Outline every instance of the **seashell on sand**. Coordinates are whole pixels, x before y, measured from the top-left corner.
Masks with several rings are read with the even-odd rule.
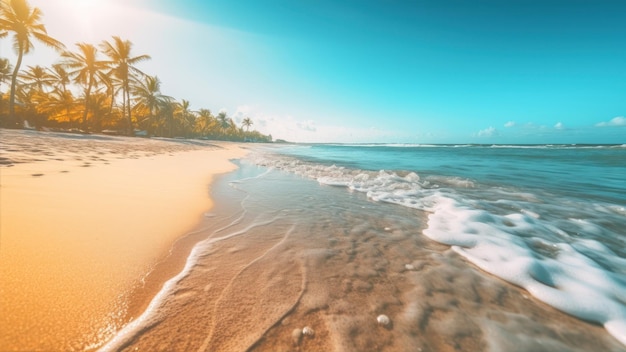
[[[383,314],[382,314],[377,317],[377,323],[380,325],[385,326],[385,327],[390,325],[391,322],[389,317]]]
[[[307,326],[302,329],[302,334],[306,336],[313,337],[315,334],[315,332],[311,327]]]
[[[411,264],[405,264],[405,269],[409,271],[415,270],[415,267]]]

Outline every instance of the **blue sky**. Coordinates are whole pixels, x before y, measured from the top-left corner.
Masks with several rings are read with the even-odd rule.
[[[277,138],[305,142],[499,143],[626,143],[626,1],[442,0],[251,0],[243,1],[221,0],[200,1],[182,0],[30,0],[42,9],[49,33],[69,44],[79,41],[98,42],[116,34],[135,42],[136,54],[149,54],[154,58],[141,66],[145,72],[161,77],[163,93],[189,101],[195,109],[225,110],[238,121],[248,115],[255,123],[254,127]],[[74,21],[58,14],[61,5],[52,6],[56,2],[72,8]],[[47,53],[38,47],[30,60],[42,59]],[[7,46],[3,43],[1,55],[6,57]]]

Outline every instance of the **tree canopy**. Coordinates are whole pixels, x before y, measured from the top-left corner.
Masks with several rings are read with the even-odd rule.
[[[178,100],[161,92],[161,83],[157,76],[147,74],[140,69],[140,63],[151,59],[151,55],[134,53],[132,41],[115,36],[96,44],[88,43],[76,43],[74,51],[66,49],[65,45],[48,34],[42,20],[42,12],[36,7],[31,7],[27,0],[0,0],[0,40],[11,40],[17,57],[16,62],[0,57],[0,127],[22,127],[26,125],[42,129],[73,131],[88,133],[106,133],[131,135],[217,139],[224,140],[270,142],[272,138],[252,129],[253,121],[247,117],[241,121],[241,127],[223,111],[216,116],[208,109],[193,110],[191,102],[184,99]],[[36,42],[59,50],[59,61],[50,67],[32,66],[21,68],[23,56],[33,52]]]

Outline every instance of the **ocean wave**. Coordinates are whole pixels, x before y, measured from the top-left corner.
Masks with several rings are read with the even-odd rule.
[[[608,144],[551,144],[529,145],[514,145],[495,144],[488,146],[491,148],[516,149],[603,149],[622,148],[626,145]]]
[[[381,148],[385,147],[390,148],[490,148],[513,149],[603,149],[626,148],[626,144],[439,144],[417,143],[324,143],[320,144],[313,144],[323,146],[348,147],[373,148]],[[311,147],[311,145],[303,144],[298,144],[297,147]]]
[[[332,143],[328,144],[322,144],[332,146],[353,147],[364,147],[368,148],[377,147],[405,148],[418,148],[422,147],[426,148],[430,148],[447,147],[456,146],[458,145],[440,144],[428,144],[406,143],[362,143],[364,144],[356,143],[351,143],[343,144]]]
[[[536,298],[560,310],[582,319],[602,324],[610,334],[626,345],[626,257],[624,237],[616,232],[623,227],[623,207],[612,204],[583,203],[546,194],[529,193],[519,189],[485,186],[468,179],[435,175],[424,177],[415,172],[382,170],[375,172],[319,164],[281,155],[260,153],[249,155],[254,164],[282,170],[315,180],[322,185],[338,187],[365,194],[372,201],[389,203],[428,212],[428,222],[423,234],[433,240],[450,246],[457,253],[481,269],[525,289]]]
[[[551,222],[542,220],[539,214],[512,213],[505,215],[497,215],[487,211],[470,208],[450,198],[438,199],[428,221],[428,228],[422,232],[431,239],[451,246],[453,250],[478,267],[509,282],[524,288],[536,298],[560,310],[582,319],[603,324],[608,331],[621,342],[626,344],[626,283],[623,278],[626,270],[626,260],[597,240],[583,238],[574,240],[564,231],[555,226]],[[603,258],[600,263],[593,258]],[[546,240],[547,236],[557,240]]]

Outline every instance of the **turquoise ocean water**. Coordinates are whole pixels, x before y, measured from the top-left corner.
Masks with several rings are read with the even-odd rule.
[[[255,270],[272,278],[260,277],[256,290],[245,293],[264,304],[246,305],[228,311],[245,320],[251,309],[273,315],[261,336],[278,336],[310,323],[320,334],[314,338],[329,342],[328,350],[382,350],[385,345],[391,350],[436,351],[441,341],[455,350],[525,351],[626,351],[626,145],[554,145],[526,146],[454,145],[256,145],[248,156],[235,162],[240,168],[216,180],[210,192],[218,205],[207,215],[204,239],[195,246],[183,271],[166,283],[144,314],[121,331],[103,350],[116,350],[143,334],[158,330],[158,322],[190,303],[176,294],[190,289],[184,284],[188,275],[199,275],[212,282],[214,245],[233,240],[232,253],[259,245],[272,247],[259,257],[251,258],[242,271]],[[573,323],[535,300],[593,324]],[[374,321],[379,314],[387,314],[394,326],[380,330]],[[302,294],[289,297],[275,293],[291,285],[303,289]],[[204,312],[213,316],[219,309],[219,300]],[[227,287],[245,284],[236,274]],[[277,314],[290,298],[297,304]],[[204,344],[210,344],[211,333],[207,333]]]
[[[603,325],[610,334],[626,345],[626,145],[290,145],[267,148],[250,156],[249,160],[255,165],[317,181],[322,188],[363,195],[371,206],[378,204],[389,213],[389,206],[410,208],[424,211],[428,218],[419,234],[446,245],[477,267],[508,282],[524,288],[537,299],[571,315]],[[384,216],[382,212],[370,211],[371,217]]]

